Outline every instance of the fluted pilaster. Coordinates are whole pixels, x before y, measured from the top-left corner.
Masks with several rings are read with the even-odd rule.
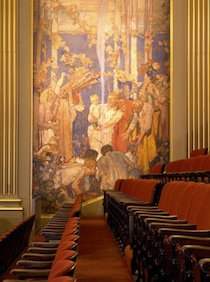
[[[1,126],[0,135],[0,211],[21,211],[20,200],[17,194],[17,159],[18,137],[17,130],[18,132],[17,93],[17,0],[1,0],[0,3],[0,83],[1,87],[0,104],[0,128]]]
[[[187,57],[188,65],[188,106],[188,155],[193,149],[205,147],[210,148],[210,85],[209,81],[210,69],[210,44],[209,46],[210,30],[209,26],[210,22],[210,16],[209,11],[210,7],[209,0],[188,0],[188,49],[188,59]]]

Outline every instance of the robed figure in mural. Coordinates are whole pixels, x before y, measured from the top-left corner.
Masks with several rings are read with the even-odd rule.
[[[68,162],[73,157],[73,153],[71,152],[73,151],[72,144],[73,139],[72,137],[73,123],[76,117],[76,113],[77,111],[82,112],[84,109],[84,104],[82,98],[81,93],[76,93],[74,98],[73,96],[70,87],[66,86],[61,89],[61,90],[59,94],[59,106],[56,115],[56,119],[58,125],[56,128],[55,132],[58,137],[59,135],[59,151],[62,156],[64,156],[66,161]]]
[[[113,149],[111,145],[107,144],[102,147],[101,150],[102,155],[97,162],[98,172],[98,174],[101,178],[101,190],[106,189],[113,190],[114,188],[115,183],[117,179],[125,179],[129,177],[129,173],[135,166],[135,164],[121,151],[113,151]]]
[[[54,136],[55,136],[55,130],[54,130],[57,123],[55,118],[59,104],[59,103],[56,98],[56,94],[53,89],[54,88],[48,88],[40,94],[39,116],[39,122],[38,120],[39,128],[39,142],[40,148],[45,145],[48,144],[49,140]]]
[[[149,165],[157,155],[157,150],[156,145],[155,138],[152,126],[153,114],[154,110],[152,105],[146,101],[142,102],[144,101],[137,99],[132,102],[132,106],[133,112],[131,120],[124,134],[122,134],[122,138],[126,140],[131,139],[131,141],[135,141],[138,146],[138,168],[142,174],[148,174],[150,169]]]
[[[102,105],[101,106],[100,113],[100,117],[99,117],[97,126],[94,127],[94,130],[100,132],[99,138],[100,138],[100,145],[99,147],[101,151],[102,146],[107,145],[107,144],[112,145],[112,140],[113,136],[114,128],[118,122],[122,119],[123,115],[123,113],[121,109],[119,109],[118,104],[118,94],[114,92],[110,92],[108,96],[107,101],[108,102]],[[99,156],[101,152],[99,150]]]

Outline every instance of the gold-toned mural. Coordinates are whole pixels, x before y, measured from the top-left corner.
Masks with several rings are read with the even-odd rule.
[[[87,1],[77,0],[34,0],[34,122],[33,195],[42,197],[42,213],[53,213],[65,201],[73,201],[77,194],[82,192],[84,196],[84,201],[103,195],[102,189],[113,189],[115,180],[119,178],[138,177],[142,174],[150,172],[153,165],[161,161],[167,163],[169,156],[169,120],[170,82],[169,71],[170,67],[169,0],[139,0],[122,1],[104,0]]]

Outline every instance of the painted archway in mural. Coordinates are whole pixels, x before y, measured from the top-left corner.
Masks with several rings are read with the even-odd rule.
[[[148,0],[131,0],[127,1],[99,0],[86,1],[80,0],[34,0],[34,127],[33,136],[34,146],[33,169],[33,195],[42,197],[42,213],[53,213],[65,201],[72,201],[81,190],[84,196],[84,201],[101,196],[103,189],[113,189],[116,178],[137,177],[150,171],[153,165],[161,161],[167,163],[169,156],[169,119],[170,85],[169,71],[170,67],[169,0]]]

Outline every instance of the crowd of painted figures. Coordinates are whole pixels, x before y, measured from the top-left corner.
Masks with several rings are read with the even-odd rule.
[[[160,72],[160,64],[154,61],[148,69],[141,87],[133,86],[130,91],[125,91],[125,88],[120,88],[108,94],[106,103],[100,103],[99,95],[94,93],[90,95],[90,105],[87,118],[88,122],[88,126],[84,130],[88,140],[88,147],[85,153],[81,156],[74,155],[73,144],[73,124],[77,116],[77,112],[81,112],[86,108],[80,91],[72,91],[72,87],[68,82],[64,83],[67,76],[63,72],[59,79],[50,87],[40,93],[39,114],[39,149],[34,155],[34,160],[41,159],[41,180],[43,177],[43,173],[49,172],[49,163],[53,163],[55,156],[60,156],[60,163],[54,168],[55,172],[53,178],[56,185],[62,188],[62,193],[67,197],[73,197],[77,195],[81,192],[94,192],[91,194],[97,196],[101,194],[102,189],[113,189],[116,179],[132,177],[138,178],[140,174],[144,174],[148,173],[160,155],[163,144],[168,144],[169,136],[168,116],[169,114],[169,81],[168,77]],[[96,83],[98,77],[92,76],[93,83]],[[36,188],[41,185],[35,185]],[[35,160],[35,167],[37,163]]]

